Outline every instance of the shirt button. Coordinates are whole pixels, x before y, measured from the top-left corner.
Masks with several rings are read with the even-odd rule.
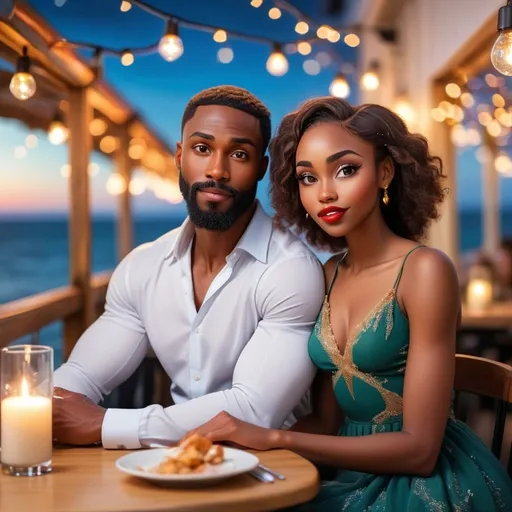
[[[201,378],[199,374],[197,375],[195,375],[194,378],[195,381],[199,381]]]

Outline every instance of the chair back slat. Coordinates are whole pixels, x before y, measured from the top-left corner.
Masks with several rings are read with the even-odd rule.
[[[454,387],[456,391],[464,391],[478,395],[494,398],[508,402],[512,402],[512,391],[511,387],[512,379],[512,367],[506,364],[480,357],[460,354],[456,354],[456,360],[455,383]]]
[[[506,364],[480,357],[457,354],[454,389],[458,392],[462,391],[485,397],[497,399],[496,416],[491,449],[495,456],[500,459],[506,422],[507,404],[512,402],[512,367]],[[508,473],[512,476],[512,445],[508,465]]]

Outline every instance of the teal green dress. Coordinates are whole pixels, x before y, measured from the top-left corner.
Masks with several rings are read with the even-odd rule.
[[[323,483],[318,496],[313,501],[292,510],[303,512],[371,512],[384,511],[391,512],[454,511],[477,512],[512,512],[512,483],[504,467],[472,431],[462,422],[449,417],[440,454],[433,474],[428,477],[405,475],[380,475],[347,470],[341,471],[335,480]],[[409,323],[397,303],[396,292],[408,253],[405,257],[393,287],[367,315],[348,339],[344,356],[340,353],[331,328],[329,295],[338,270],[339,261],[327,293],[324,304],[309,342],[309,353],[314,363],[323,371],[331,372],[336,398],[346,416],[339,436],[365,436],[383,432],[396,432],[402,429],[404,375],[409,347]]]

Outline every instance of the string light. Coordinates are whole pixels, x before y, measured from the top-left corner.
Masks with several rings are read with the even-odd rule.
[[[9,88],[14,97],[23,101],[27,100],[35,94],[37,87],[35,79],[30,72],[31,62],[28,56],[28,48],[25,46],[22,51],[22,55],[17,59],[16,71],[10,82]]]
[[[117,139],[110,135],[108,135],[103,137],[100,141],[99,146],[101,151],[107,154],[113,153],[117,148]]]
[[[62,117],[58,112],[49,126],[48,131],[48,138],[49,142],[53,145],[60,145],[65,143],[68,139],[69,133],[68,129],[63,122]]]
[[[397,99],[396,103],[394,107],[394,112],[399,115],[408,127],[411,128],[414,124],[416,120],[416,112],[408,98],[404,95],[399,95]]]
[[[25,143],[26,147],[31,149],[36,147],[38,142],[38,137],[34,134],[30,134],[26,136]]]
[[[132,53],[131,52],[126,50],[127,51],[124,51],[121,58],[121,62],[124,66],[128,66],[132,65],[134,61],[134,57]]]
[[[269,10],[268,15],[271,19],[276,20],[280,18],[282,14],[280,9],[276,7],[274,7]]]
[[[128,185],[125,178],[119,173],[115,172],[111,173],[107,179],[106,186],[107,191],[110,195],[117,196],[123,194],[127,189]]]
[[[306,22],[302,21],[300,21],[296,24],[295,29],[295,30],[298,34],[302,35],[305,35],[309,30],[309,26]]]
[[[97,78],[101,78],[101,57],[105,54],[118,55],[123,65],[131,65],[136,54],[145,55],[157,50],[164,59],[171,62],[180,58],[184,52],[183,42],[179,36],[179,28],[183,27],[211,32],[215,42],[224,43],[230,37],[266,44],[274,44],[269,38],[233,31],[186,19],[155,7],[142,0],[123,0],[120,5],[121,11],[126,12],[134,5],[144,11],[165,21],[166,29],[164,34],[157,43],[141,47],[122,50],[104,47],[87,43],[59,40],[54,42],[49,46],[65,45],[81,48],[94,50],[93,66],[97,73]],[[273,19],[280,19],[284,10],[298,19],[294,30],[301,35],[307,34],[311,28],[312,23],[305,14],[287,0],[271,0],[272,5],[267,14]],[[326,40],[336,44],[341,38],[340,30],[347,31],[340,28],[335,29],[327,25],[322,25],[316,30],[316,34],[304,41],[286,42],[280,42],[281,46],[289,50],[292,46],[296,48],[297,44],[303,43],[311,44],[319,40]],[[285,73],[279,70],[284,69],[288,70],[288,63],[282,55],[271,55],[267,61],[267,66],[280,76]],[[354,47],[359,44],[359,37],[350,31],[344,38],[346,45]],[[229,50],[221,53],[221,57],[217,54],[218,61],[224,63],[230,60],[228,56]],[[263,4],[263,0],[252,0],[249,4],[258,9]],[[304,49],[308,47],[304,44],[300,46],[306,54],[311,53]],[[382,32],[377,27],[374,31]],[[317,59],[323,67],[324,63]]]
[[[132,7],[132,5],[130,1],[124,0],[121,3],[120,8],[121,12],[128,12]]]
[[[130,181],[128,188],[131,195],[138,196],[143,194],[146,190],[146,181],[141,177],[133,177]]]
[[[355,48],[356,47],[360,44],[360,39],[357,35],[353,33],[349,33],[344,37],[344,41],[347,46]]]
[[[275,76],[282,76],[287,73],[289,66],[288,62],[286,58],[281,49],[280,45],[274,44],[272,52],[267,61],[266,66],[267,71],[271,74]]]
[[[107,124],[103,119],[99,118],[94,118],[90,123],[89,127],[89,131],[92,136],[100,136],[104,134],[107,130]]]
[[[446,93],[450,98],[454,98],[455,99],[460,97],[461,95],[461,89],[459,85],[455,83],[448,83],[445,88]]]
[[[369,91],[373,91],[379,88],[380,82],[379,78],[378,73],[380,67],[377,61],[371,63],[369,68],[363,75],[361,79],[361,85],[365,90]]]
[[[333,96],[346,99],[350,94],[350,87],[346,78],[342,73],[338,73],[330,85],[329,90],[330,94]]]
[[[323,39],[327,39],[329,36],[331,28],[326,25],[321,25],[317,30],[317,34],[318,38]]]
[[[327,38],[329,42],[333,43],[337,43],[340,40],[341,36],[338,31],[332,30],[329,33]]]
[[[312,50],[311,44],[305,41],[304,41],[297,43],[297,49],[300,54],[305,56],[310,54]]]
[[[217,57],[218,61],[224,64],[227,64],[231,62],[234,58],[234,53],[232,49],[228,47],[224,47],[219,49],[217,53]]]
[[[177,60],[183,54],[184,50],[182,41],[178,34],[178,25],[175,20],[169,20],[167,23],[166,31],[164,35],[160,40],[158,47],[158,50],[163,59],[170,62]]]
[[[321,66],[319,62],[317,60],[313,59],[307,59],[303,64],[303,68],[305,72],[309,75],[313,75],[311,76],[318,75],[321,71]]]
[[[219,43],[223,43],[227,41],[227,34],[225,30],[221,29],[218,29],[214,34],[213,38],[215,42]]]
[[[512,0],[508,0],[507,5],[500,8],[498,14],[498,36],[491,51],[491,61],[496,70],[506,76],[512,76]]]

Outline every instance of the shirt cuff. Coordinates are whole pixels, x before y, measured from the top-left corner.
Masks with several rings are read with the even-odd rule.
[[[102,426],[102,444],[105,449],[140,449],[142,446],[139,439],[139,428],[143,413],[143,409],[107,409]]]

